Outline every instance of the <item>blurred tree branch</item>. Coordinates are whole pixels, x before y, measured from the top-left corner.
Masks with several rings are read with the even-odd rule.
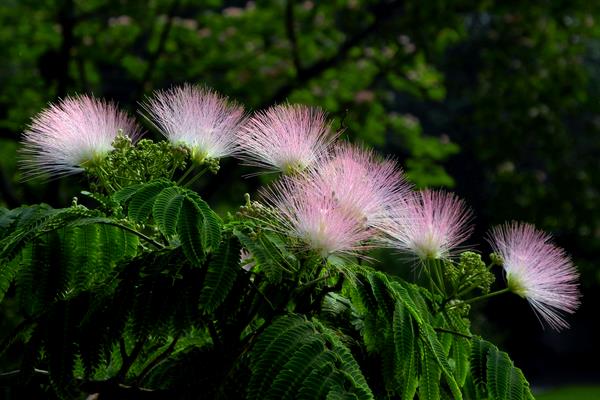
[[[285,20],[286,30],[287,36],[291,46],[292,58],[296,71],[298,74],[302,69],[299,53],[297,38],[295,30],[294,0],[287,0],[286,5],[286,16]]]
[[[349,51],[379,29],[381,25],[385,23],[395,16],[396,11],[403,5],[403,1],[395,0],[387,2],[380,2],[370,7],[369,13],[373,15],[373,20],[366,27],[350,36],[341,44],[335,54],[329,57],[318,61],[307,67],[300,68],[296,61],[294,61],[297,71],[296,79],[279,88],[271,98],[263,104],[261,108],[284,101],[293,90],[304,85],[310,80],[318,76],[327,70],[346,60]],[[293,11],[289,11],[291,0],[289,0],[286,9],[288,37],[293,47],[297,47],[297,42],[295,38],[295,32],[290,37],[290,18],[293,19]]]
[[[173,19],[181,1],[179,0],[173,0],[169,9],[166,20],[160,35],[157,47],[149,54],[147,66],[143,76],[142,77],[139,88],[140,95],[144,93],[148,89],[147,87],[151,80],[154,72],[157,65],[158,59],[163,51],[167,40],[173,25]]]

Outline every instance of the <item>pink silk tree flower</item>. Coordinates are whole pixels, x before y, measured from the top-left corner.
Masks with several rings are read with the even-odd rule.
[[[389,242],[391,246],[404,252],[415,255],[422,260],[447,258],[469,237],[472,231],[471,220],[472,214],[464,202],[453,194],[441,191],[424,190],[415,193],[407,200],[405,206],[399,209],[389,221],[388,225],[384,230],[389,236]]]
[[[240,252],[240,266],[246,271],[250,271],[256,264],[251,253],[245,249],[241,249]]]
[[[348,144],[341,144],[333,148],[331,157],[320,163],[308,173],[308,178],[322,186],[322,190],[330,192],[337,203],[343,208],[370,227],[382,229],[388,223],[391,213],[405,206],[406,200],[412,192],[411,187],[404,178],[400,167],[392,159],[378,159],[375,153],[371,150],[364,149]]]
[[[231,101],[212,90],[197,86],[186,84],[185,85],[155,92],[152,97],[146,100],[142,105],[159,130],[171,143],[188,147],[195,162],[202,163],[206,158],[213,159],[220,158],[232,155],[236,150],[236,135],[245,120],[245,113],[243,107]]]
[[[553,328],[557,330],[568,327],[568,323],[563,318],[562,313],[573,313],[579,304],[580,295],[577,282],[579,276],[571,260],[562,249],[553,244],[549,235],[537,229],[531,224],[512,222],[493,228],[490,235],[489,240],[495,252],[502,257],[508,283],[508,288],[513,292],[526,299],[537,314]]]
[[[275,183],[273,187],[263,192],[263,196],[274,208],[278,215],[276,225],[280,227],[284,233],[301,241],[309,248],[315,251],[321,256],[325,258],[331,255],[356,255],[361,250],[366,248],[365,242],[372,237],[372,232],[360,221],[341,207],[329,193],[322,192],[319,186],[302,176],[284,177]]]
[[[85,95],[80,95],[73,97],[68,97],[50,106],[35,116],[23,135],[21,155],[23,156],[21,163],[26,175],[33,178],[46,173],[61,176],[82,172],[85,166],[98,162],[102,159],[113,149],[112,144],[114,140],[120,132],[127,135],[134,141],[140,137],[140,130],[133,119],[123,112],[118,110],[114,104]]]
[[[239,158],[243,160],[247,165],[263,168],[274,171],[280,171],[287,174],[302,171],[315,164],[318,160],[326,155],[331,144],[338,135],[331,131],[324,112],[317,108],[298,105],[286,105],[274,106],[265,111],[258,112],[252,117],[238,135],[238,143],[240,150]]]

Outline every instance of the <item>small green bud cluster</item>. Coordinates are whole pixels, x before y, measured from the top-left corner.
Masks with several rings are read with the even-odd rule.
[[[275,212],[272,208],[264,206],[264,205],[257,201],[252,201],[249,194],[247,193],[244,194],[245,204],[240,207],[237,213],[238,216],[252,219],[256,219],[264,221],[266,220],[269,221],[275,220]]]
[[[202,162],[201,164],[208,169],[211,173],[216,174],[217,174],[220,168],[219,158],[205,158]]]
[[[454,289],[455,294],[465,293],[474,289],[479,289],[485,294],[489,293],[490,287],[495,280],[494,276],[483,261],[480,255],[470,251],[462,252],[459,262],[446,261],[444,269],[447,281],[451,282]]]
[[[463,301],[459,300],[450,300],[448,303],[448,307],[457,312],[460,316],[467,317],[471,309],[471,305]]]
[[[134,144],[131,139],[123,134],[119,134],[112,143],[113,149],[104,159],[87,167],[86,172],[97,179],[93,186],[94,192],[103,189],[110,192],[134,184],[147,182],[154,179],[163,178],[172,179],[176,170],[185,168],[189,161],[189,151],[186,147],[172,144],[166,141],[155,142],[148,139],[143,139]],[[218,160],[215,166],[218,170]],[[211,169],[215,169],[212,162]]]
[[[504,260],[503,259],[499,254],[495,253],[491,253],[489,256],[489,257],[491,261],[491,265],[489,266],[495,266],[493,265],[501,266],[504,264]]]

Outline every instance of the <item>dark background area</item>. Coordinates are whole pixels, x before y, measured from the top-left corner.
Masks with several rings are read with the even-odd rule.
[[[589,1],[392,1],[343,0],[327,1],[107,0],[3,0],[0,5],[0,207],[46,202],[54,206],[67,206],[85,183],[78,176],[49,182],[20,182],[16,161],[19,137],[31,117],[52,101],[72,93],[89,93],[115,101],[134,114],[144,96],[158,89],[185,82],[202,83],[234,98],[254,111],[284,101],[318,105],[329,111],[335,128],[346,127],[344,136],[397,158],[416,187],[446,187],[464,198],[476,213],[476,232],[470,244],[485,255],[490,251],[483,238],[490,226],[512,219],[530,222],[551,233],[573,257],[580,270],[584,304],[570,320],[572,329],[559,333],[543,329],[525,301],[513,295],[495,299],[474,311],[474,331],[493,340],[508,351],[535,387],[600,383],[598,317],[600,274],[597,264],[600,256],[600,3]],[[242,203],[243,192],[255,192],[261,178],[242,179],[247,171],[234,160],[224,160],[219,176],[200,183],[199,189],[217,210],[226,211]],[[379,266],[391,272],[406,268],[393,254],[386,254]],[[15,315],[9,301],[0,309],[0,334]],[[148,125],[148,136],[158,137]]]

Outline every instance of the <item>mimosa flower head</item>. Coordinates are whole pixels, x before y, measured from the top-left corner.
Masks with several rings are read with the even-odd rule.
[[[373,151],[348,144],[339,144],[333,148],[331,157],[320,163],[311,171],[308,178],[323,186],[322,190],[330,192],[339,205],[357,218],[363,220],[367,226],[374,228],[383,228],[387,223],[391,213],[405,206],[407,197],[411,194],[411,187],[405,180],[400,167],[392,159],[379,159]]]
[[[491,231],[489,240],[494,250],[503,260],[503,267],[506,273],[509,289],[528,301],[536,313],[554,329],[558,330],[569,327],[562,314],[574,312],[578,306],[580,295],[577,282],[579,276],[571,260],[562,249],[553,244],[549,235],[529,224],[513,222],[496,227]]]
[[[113,149],[112,144],[119,133],[126,135],[134,141],[140,137],[140,130],[133,119],[123,112],[118,110],[115,104],[84,95],[72,97],[68,97],[50,106],[35,116],[23,135],[23,143],[21,164],[27,177],[35,177],[46,173],[60,176],[78,173],[83,171],[86,165],[91,165],[100,161]]]
[[[472,216],[471,211],[467,208],[463,200],[450,193],[440,191],[425,190],[414,193],[407,201],[405,207],[399,209],[390,220],[385,232],[389,235],[391,246],[405,252],[416,256],[421,259],[433,259],[448,258],[470,235],[473,229],[470,223]]]
[[[290,236],[301,240],[306,246],[325,258],[333,254],[341,255],[348,254],[355,255],[361,250],[365,248],[365,242],[372,237],[372,232],[359,220],[342,208],[330,194],[322,191],[320,187],[304,177],[296,176],[292,177],[286,177],[275,183],[272,188],[263,192],[263,197],[272,205],[279,216],[277,224]]]
[[[330,146],[337,136],[330,128],[324,112],[317,108],[299,105],[286,105],[273,106],[267,110],[256,113],[239,133],[238,141],[241,151],[239,157],[248,165],[286,173],[292,173],[302,171],[311,166],[315,165],[318,160],[327,155]]]
[[[172,143],[176,145],[184,145],[190,149],[194,161],[201,163],[207,158],[216,159],[232,155],[236,150],[236,135],[245,120],[244,108],[236,104],[212,90],[197,86],[186,84],[185,85],[155,92],[152,97],[146,100],[142,105],[162,134]]]

